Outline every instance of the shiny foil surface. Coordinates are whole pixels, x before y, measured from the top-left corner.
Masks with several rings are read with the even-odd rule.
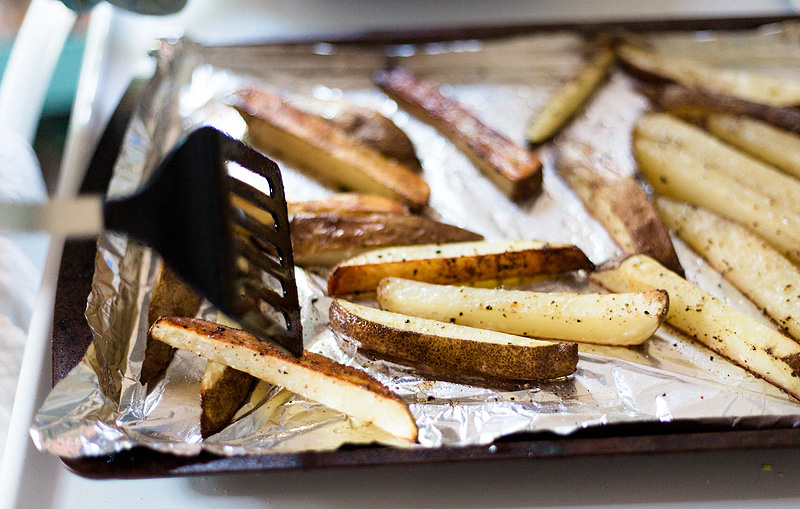
[[[378,428],[262,381],[258,383],[229,426],[205,440],[200,439],[200,386],[205,360],[178,350],[163,379],[150,389],[138,383],[144,352],[147,308],[159,260],[153,252],[118,235],[108,235],[99,240],[96,270],[86,315],[96,337],[81,363],[54,388],[33,422],[31,434],[39,449],[65,457],[95,456],[140,446],[180,455],[194,455],[204,450],[223,455],[239,455],[331,450],[344,444],[377,443],[400,447],[433,447],[484,444],[517,432],[550,432],[566,435],[582,428],[611,424],[683,421],[763,427],[800,425],[800,402],[664,325],[640,348],[582,347],[577,371],[566,379],[502,388],[423,378],[409,367],[364,356],[348,340],[334,336],[326,324],[331,299],[324,294],[325,273],[297,269],[306,348],[368,372],[406,400],[419,427],[419,444],[405,444]],[[527,239],[575,243],[597,264],[617,259],[622,254],[552,168],[552,142],[536,149],[545,164],[542,195],[519,203],[510,202],[454,146],[432,128],[410,116],[371,84],[371,73],[392,63],[408,66],[474,111],[486,124],[523,145],[526,124],[558,86],[584,59],[585,41],[575,34],[565,32],[488,40],[472,40],[420,45],[299,44],[208,48],[184,39],[161,42],[156,73],[129,129],[110,186],[111,196],[132,192],[182,135],[200,125],[212,125],[246,141],[246,125],[225,99],[238,88],[252,84],[273,87],[302,101],[347,101],[377,110],[392,119],[413,141],[431,189],[429,216],[483,234],[488,240]],[[723,67],[747,69],[800,78],[800,48],[797,25],[787,24],[740,32],[664,33],[647,37],[654,46]],[[650,107],[629,76],[617,69],[554,143],[579,143],[591,146],[621,172],[636,175],[630,142],[632,126]],[[689,280],[742,311],[767,323],[761,312],[679,241],[674,243]],[[333,192],[279,160],[289,200],[317,199]],[[546,291],[597,291],[582,274],[531,281],[524,288]],[[205,305],[197,316],[215,321],[217,311]]]

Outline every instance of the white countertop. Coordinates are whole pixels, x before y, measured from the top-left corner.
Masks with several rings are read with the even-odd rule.
[[[60,242],[56,238],[43,268],[42,288],[34,311],[21,368],[20,383],[0,477],[0,507],[93,507],[112,503],[117,507],[250,507],[367,506],[512,507],[651,506],[665,507],[800,506],[800,450],[762,450],[729,452],[631,456],[325,470],[130,481],[90,481],[70,473],[57,458],[37,452],[27,433],[28,425],[50,388],[49,344],[54,290],[60,256]],[[146,18],[116,11],[104,4],[95,10],[88,35],[86,55],[68,139],[59,192],[66,196],[75,192],[94,145],[129,80],[135,76],[148,74],[152,63],[145,53],[156,36],[185,33],[198,40],[214,43],[394,29],[648,18],[783,15],[800,13],[800,6],[795,0],[727,1],[722,8],[714,1],[643,1],[597,2],[542,0],[534,2],[483,2],[464,0],[429,2],[417,0],[370,2],[309,0],[293,2],[230,0],[223,2],[191,0],[185,12],[165,18]]]

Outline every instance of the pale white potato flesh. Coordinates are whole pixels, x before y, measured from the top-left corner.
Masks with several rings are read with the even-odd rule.
[[[669,294],[670,304],[666,319],[668,323],[705,346],[755,374],[774,384],[795,397],[800,397],[800,345],[784,335],[720,301],[664,267],[651,258],[643,255],[634,255],[623,261],[618,267],[590,274],[592,280],[612,291],[620,292],[641,291],[652,289],[666,289]]]
[[[184,349],[212,361],[223,364],[284,388],[352,416],[364,422],[370,422],[405,440],[415,441],[418,433],[416,423],[407,406],[400,398],[365,372],[335,362],[321,355],[306,351],[300,359],[293,357],[243,331],[198,319],[167,317],[158,320],[151,329],[152,337],[174,347]]]
[[[523,336],[610,345],[638,345],[647,340],[659,328],[668,307],[668,298],[665,291],[657,290],[633,293],[613,294],[583,294],[559,292],[540,292],[439,285],[396,278],[387,278],[380,283],[377,293],[379,303],[382,309],[398,313]]]
[[[332,329],[338,336],[357,341],[361,348],[391,360],[405,362],[422,369],[428,374],[479,376],[507,380],[532,381],[553,379],[569,375],[575,371],[578,360],[577,344],[573,343],[544,341],[380,310],[338,299],[331,304],[329,321]]]
[[[800,337],[800,269],[749,230],[706,210],[660,197],[655,203],[666,225],[728,280],[758,306],[796,340]]]
[[[679,83],[691,87],[697,87],[751,101],[778,106],[793,106],[800,105],[800,82],[753,73],[712,68],[691,60],[652,51],[627,43],[617,45],[617,55],[622,63],[640,73]]]
[[[751,229],[795,263],[800,263],[800,216],[774,204],[769,198],[723,174],[717,170],[704,167],[675,146],[661,144],[647,139],[634,138],[634,150],[640,171],[650,183],[656,193],[683,202],[687,202],[707,209]]]
[[[706,119],[706,128],[714,135],[725,142],[795,177],[800,178],[800,136],[756,119],[739,115],[713,114]]]
[[[543,108],[539,110],[528,126],[526,136],[529,142],[536,144],[542,143],[554,135],[575,113],[604,79],[613,65],[615,58],[613,50],[608,46],[598,51],[578,70],[574,76],[563,83],[550,98]]]
[[[650,139],[657,142],[671,145],[687,153],[705,168],[718,170],[742,184],[758,191],[771,199],[777,204],[793,211],[800,211],[800,181],[771,166],[744,153],[720,141],[699,128],[666,114],[651,114],[641,119],[637,124],[635,130],[636,136]]]
[[[590,270],[594,267],[582,251],[574,245],[519,240],[513,241],[489,242],[485,241],[442,244],[433,244],[377,249],[342,262],[333,269],[328,280],[328,295],[375,291],[381,279],[392,276],[436,283],[466,282],[523,277],[585,269]]]

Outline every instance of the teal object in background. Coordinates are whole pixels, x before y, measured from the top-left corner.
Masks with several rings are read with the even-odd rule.
[[[42,115],[44,117],[52,117],[68,115],[74,101],[85,44],[85,38],[82,34],[78,36],[71,36],[67,39],[54,72],[47,94]],[[0,71],[5,69],[13,43],[13,38],[0,43]]]

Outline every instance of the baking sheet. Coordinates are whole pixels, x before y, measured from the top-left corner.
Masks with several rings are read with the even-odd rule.
[[[242,136],[244,123],[222,102],[226,94],[252,79],[322,99],[344,99],[372,107],[392,117],[415,141],[432,189],[431,214],[494,238],[536,238],[577,243],[597,263],[618,255],[615,247],[553,172],[546,146],[542,150],[545,162],[545,195],[525,203],[513,204],[488,185],[463,156],[428,127],[407,116],[368,83],[372,71],[395,59],[446,86],[446,90],[476,110],[488,124],[519,142],[531,115],[558,83],[581,62],[583,45],[577,34],[561,33],[492,41],[468,41],[384,48],[317,44],[292,47],[202,48],[185,41],[163,44],[158,88],[133,124],[111,190],[122,193],[138,185],[146,170],[183,131],[205,122]],[[625,360],[582,354],[579,372],[568,380],[545,384],[524,391],[504,392],[419,379],[403,367],[370,361],[347,349],[323,327],[327,304],[310,276],[304,292],[321,328],[309,327],[308,345],[337,359],[366,368],[404,396],[421,427],[421,446],[481,444],[518,431],[548,431],[567,434],[583,427],[620,422],[653,422],[689,419],[722,420],[734,424],[743,418],[751,425],[796,426],[799,407],[778,390],[665,329],[641,351],[624,350]],[[37,419],[33,434],[42,448],[66,457],[104,454],[139,445],[180,454],[196,454],[201,448],[220,454],[256,454],[337,448],[340,444],[392,440],[301,399],[277,406],[308,425],[308,415],[318,412],[313,429],[275,440],[274,432],[261,434],[251,425],[259,419],[241,419],[212,440],[198,443],[196,390],[203,363],[191,356],[179,355],[157,397],[146,398],[134,378],[141,358],[141,309],[145,308],[156,260],[147,250],[110,236],[102,241],[95,286],[87,315],[99,338],[80,367],[56,388]],[[605,151],[623,171],[634,172],[629,146],[630,126],[647,107],[627,76],[617,72],[563,137],[585,141]],[[685,43],[742,44],[747,47],[790,48],[770,53],[781,57],[766,72],[783,72],[794,57],[790,27],[770,27],[754,33],[661,35],[653,40],[667,48]],[[756,317],[761,314],[684,248],[677,245],[690,279]],[[294,199],[322,197],[330,191],[286,167],[287,196]],[[545,283],[544,288],[585,288],[583,281]],[[125,368],[107,370],[97,359]],[[120,280],[137,284],[113,285]]]

